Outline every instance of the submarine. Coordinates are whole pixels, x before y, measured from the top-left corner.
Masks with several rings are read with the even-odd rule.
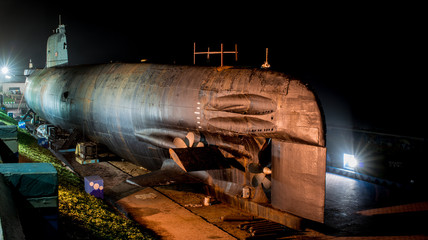
[[[93,142],[105,145],[117,155],[133,163],[169,177],[172,171],[182,173],[198,179],[215,190],[216,197],[255,215],[289,226],[294,217],[324,222],[326,156],[324,119],[320,104],[315,95],[307,85],[282,73],[259,68],[188,66],[145,63],[116,63],[68,66],[68,53],[65,26],[60,23],[54,34],[47,39],[46,68],[34,69],[26,80],[25,98],[28,105],[37,115],[54,125],[66,130],[77,129]]]

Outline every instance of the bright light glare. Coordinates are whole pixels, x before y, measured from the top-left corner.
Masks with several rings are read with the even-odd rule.
[[[358,165],[358,161],[355,157],[354,155],[348,154],[344,154],[344,159],[343,157],[344,164],[344,168],[347,169],[354,170]]]
[[[7,74],[9,71],[10,70],[6,67],[2,67],[1,71],[3,74]]]

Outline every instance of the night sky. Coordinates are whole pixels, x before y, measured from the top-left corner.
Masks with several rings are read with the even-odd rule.
[[[175,0],[173,4],[167,1],[34,1],[0,0],[0,65],[8,64],[16,74],[21,74],[31,58],[36,67],[44,68],[46,59],[46,40],[58,24],[58,15],[62,14],[62,23],[66,25],[70,65],[116,62],[137,62],[147,58],[149,62],[190,65],[193,60],[193,42],[197,42],[197,51],[205,51],[208,46],[213,50],[219,50],[222,41],[226,50],[234,50],[234,43],[238,44],[240,66],[260,67],[265,59],[265,48],[269,48],[269,62],[274,70],[284,72],[310,85],[318,95],[323,107],[328,125],[339,125],[422,137],[426,135],[425,118],[426,101],[423,97],[426,77],[418,74],[422,65],[420,58],[427,58],[421,54],[420,44],[426,27],[422,28],[421,6],[400,5],[388,2],[384,4],[340,3],[325,4],[304,2],[298,6],[276,1],[245,2],[235,3],[228,1],[204,1],[185,3]],[[225,56],[225,64],[235,64],[232,56]],[[207,64],[204,57],[198,56],[197,64]],[[219,65],[219,59],[213,57],[210,64]]]

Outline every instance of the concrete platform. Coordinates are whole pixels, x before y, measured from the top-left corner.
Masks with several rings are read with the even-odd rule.
[[[325,225],[309,221],[306,225],[306,230],[290,238],[307,239],[428,239],[428,230],[425,219],[428,219],[428,194],[417,189],[393,188],[346,177],[327,172],[326,181]],[[249,235],[235,226],[240,223],[221,222],[220,216],[241,214],[239,211],[225,204],[220,203],[209,207],[186,207],[195,203],[202,203],[203,194],[194,192],[195,188],[186,190],[187,186],[177,185],[183,190],[172,187],[166,187],[144,188],[126,183],[127,179],[140,174],[144,174],[144,171],[139,172],[136,166],[130,168],[129,175],[117,167],[122,162],[112,163],[104,162],[93,164],[81,165],[70,159],[70,166],[81,176],[99,175],[104,179],[105,187],[104,191],[106,200],[113,204],[122,212],[156,233],[163,239],[243,239]]]
[[[148,187],[144,188],[126,183],[127,179],[132,178],[132,176],[119,169],[117,165],[122,165],[127,163],[102,162],[98,163],[81,165],[73,159],[74,154],[66,154],[64,155],[56,153],[56,157],[67,160],[71,168],[82,177],[96,175],[100,176],[104,181],[104,199],[119,209],[122,213],[131,218],[152,231],[163,239],[182,239],[186,240],[197,239],[237,239],[225,231],[184,207],[175,201],[154,188]],[[135,171],[136,166],[129,170],[136,173],[132,175],[137,175],[145,170]],[[245,238],[245,233],[240,233],[237,237],[244,236]],[[222,213],[218,213],[218,220]],[[197,202],[202,204],[202,200]]]
[[[426,190],[416,189],[388,188],[384,186],[371,183],[334,174],[327,173],[326,178],[326,192],[325,221],[325,225],[314,225],[310,227],[317,231],[332,237],[350,237],[368,239],[428,239],[428,231],[426,220],[428,217],[428,198]]]
[[[125,211],[129,212],[133,219],[152,230],[164,239],[189,240],[196,239],[235,239],[235,238],[186,209],[165,196],[161,193],[152,188],[148,187],[118,201],[117,204],[123,206]]]

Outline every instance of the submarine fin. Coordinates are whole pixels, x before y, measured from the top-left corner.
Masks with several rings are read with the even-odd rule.
[[[67,65],[68,63],[68,57],[67,42],[65,32],[65,25],[61,24],[61,20],[60,19],[58,28],[56,29],[54,34],[49,37],[47,42],[46,57],[46,68],[50,68],[51,67]]]

